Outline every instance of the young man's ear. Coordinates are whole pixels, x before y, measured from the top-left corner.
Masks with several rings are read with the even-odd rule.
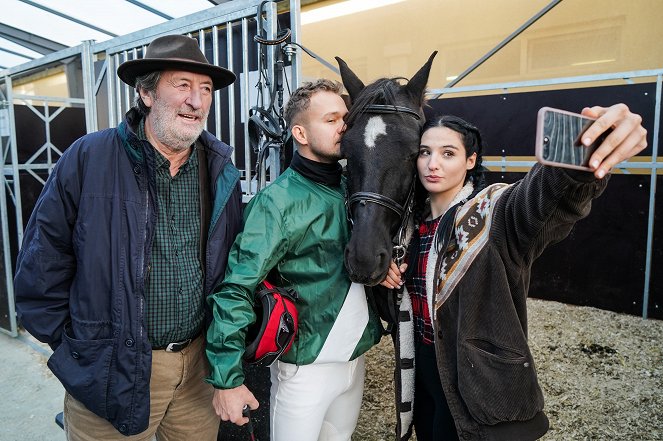
[[[291,131],[292,135],[295,141],[299,146],[308,145],[307,138],[306,129],[301,125],[293,125]]]

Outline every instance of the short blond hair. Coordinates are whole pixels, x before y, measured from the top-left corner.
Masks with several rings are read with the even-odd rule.
[[[287,126],[292,127],[296,117],[309,108],[311,96],[316,93],[322,91],[332,92],[340,96],[343,89],[342,83],[326,79],[319,79],[313,82],[306,82],[292,93],[285,107],[284,116]]]

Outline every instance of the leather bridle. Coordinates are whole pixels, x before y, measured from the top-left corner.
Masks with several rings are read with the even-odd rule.
[[[415,173],[412,181],[405,204],[404,206],[386,196],[373,192],[356,192],[346,197],[346,209],[349,222],[354,225],[352,213],[352,208],[355,202],[365,206],[368,203],[372,203],[382,206],[395,213],[400,220],[400,225],[397,233],[392,240],[393,245],[392,252],[393,257],[399,267],[402,263],[407,250],[406,235],[407,226],[413,214],[415,186],[417,177]],[[420,114],[408,107],[386,104],[372,104],[362,108],[362,113],[395,114],[403,114],[414,117],[417,120],[421,120]]]

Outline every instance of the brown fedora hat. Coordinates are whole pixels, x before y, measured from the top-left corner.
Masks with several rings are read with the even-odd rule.
[[[233,83],[236,78],[235,74],[229,70],[209,63],[199,47],[198,43],[195,39],[181,35],[166,35],[153,40],[146,49],[144,58],[124,62],[117,69],[117,74],[121,80],[134,88],[137,77],[156,71],[169,70],[180,70],[198,73],[210,76],[215,90],[225,87]]]

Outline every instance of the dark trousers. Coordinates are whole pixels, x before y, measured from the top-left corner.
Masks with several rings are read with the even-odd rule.
[[[435,349],[433,345],[429,345],[417,342],[415,356],[415,394],[413,414],[415,432],[418,441],[454,441],[458,440],[453,418],[451,414],[442,388],[436,362]]]

